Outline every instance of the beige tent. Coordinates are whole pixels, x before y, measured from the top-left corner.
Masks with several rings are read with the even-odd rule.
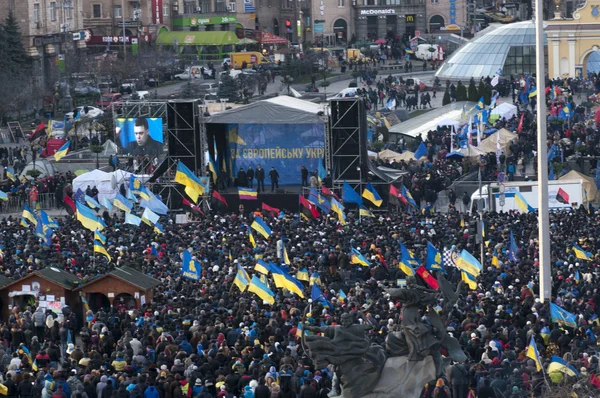
[[[583,180],[583,187],[585,191],[587,191],[589,201],[594,201],[597,195],[598,191],[595,183],[594,178],[585,175],[578,172],[572,169],[570,172],[559,178],[559,182],[560,181]]]
[[[481,155],[485,155],[486,153],[479,148],[475,146],[467,144],[467,147],[459,149],[457,152],[462,153],[465,157],[472,158],[476,158],[478,159]]]
[[[510,132],[504,128],[492,134],[482,141],[478,148],[485,153],[491,152],[495,153],[497,149],[497,145],[498,139],[500,142],[500,147],[504,152],[505,154],[508,153],[508,149],[510,142],[517,138],[517,134]]]
[[[386,161],[392,161],[399,162],[403,160],[406,162],[413,160],[415,160],[414,153],[410,151],[406,151],[402,153],[398,153],[390,150],[384,150],[378,153],[379,159]]]

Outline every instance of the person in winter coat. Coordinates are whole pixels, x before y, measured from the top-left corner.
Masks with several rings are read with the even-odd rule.
[[[264,185],[265,176],[265,172],[263,168],[259,165],[258,164],[255,175],[257,182],[257,191],[260,192],[265,190]]]
[[[247,179],[248,185],[247,185],[249,188],[253,188],[253,182],[255,174],[254,170],[253,170],[252,166],[249,166],[246,175],[247,173]]]

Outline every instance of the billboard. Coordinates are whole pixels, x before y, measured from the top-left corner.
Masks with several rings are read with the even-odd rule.
[[[141,156],[158,157],[163,151],[164,139],[162,118],[118,118],[115,127],[115,141],[120,149],[120,153],[135,156]]]
[[[301,167],[305,166],[311,174],[318,169],[318,162],[324,158],[324,124],[230,124],[228,128],[228,157],[230,161],[229,170],[234,179],[241,167],[246,170],[251,166],[254,170],[259,164],[265,171],[265,185],[270,182],[268,174],[272,166],[279,173],[279,185],[301,185]]]

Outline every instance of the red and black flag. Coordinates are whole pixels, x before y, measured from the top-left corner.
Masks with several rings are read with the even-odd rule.
[[[191,211],[197,212],[201,214],[204,214],[200,208],[200,207],[194,204],[185,198],[183,198],[183,205],[190,207],[193,210]]]
[[[438,289],[439,285],[436,279],[421,265],[417,270],[417,274],[433,289]]]
[[[322,186],[322,193],[329,201],[333,197],[339,202],[341,202],[340,198],[332,191],[326,187],[324,186]]]
[[[262,210],[269,212],[270,212],[278,214],[280,213],[280,209],[272,207],[263,202],[262,205]]]
[[[319,216],[319,212],[316,206],[310,202],[300,194],[299,196],[300,208],[300,213],[310,218],[318,218]]]
[[[559,188],[556,196],[556,200],[561,203],[565,204],[569,204],[570,202],[568,193],[561,188]]]
[[[29,138],[30,142],[32,142],[41,137],[46,135],[46,133],[45,124],[43,120],[36,128],[36,129],[33,134],[31,134]]]
[[[396,205],[399,205],[399,200],[400,194],[399,189],[392,185],[390,185],[389,194],[389,198],[390,202]]]
[[[216,191],[213,190],[212,197],[222,204],[226,207],[228,207],[228,205],[224,197]]]
[[[76,214],[76,206],[72,199],[67,195],[65,195],[63,199],[64,205],[66,210],[68,214],[72,216],[72,215]]]

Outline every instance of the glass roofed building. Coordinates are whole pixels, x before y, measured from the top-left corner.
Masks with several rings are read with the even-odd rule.
[[[492,77],[501,69],[504,76],[514,75],[526,73],[535,74],[535,26],[532,20],[503,25],[494,25],[480,36],[475,38],[452,54],[439,69],[436,74],[441,80],[468,80],[472,77],[476,79],[488,76]]]

